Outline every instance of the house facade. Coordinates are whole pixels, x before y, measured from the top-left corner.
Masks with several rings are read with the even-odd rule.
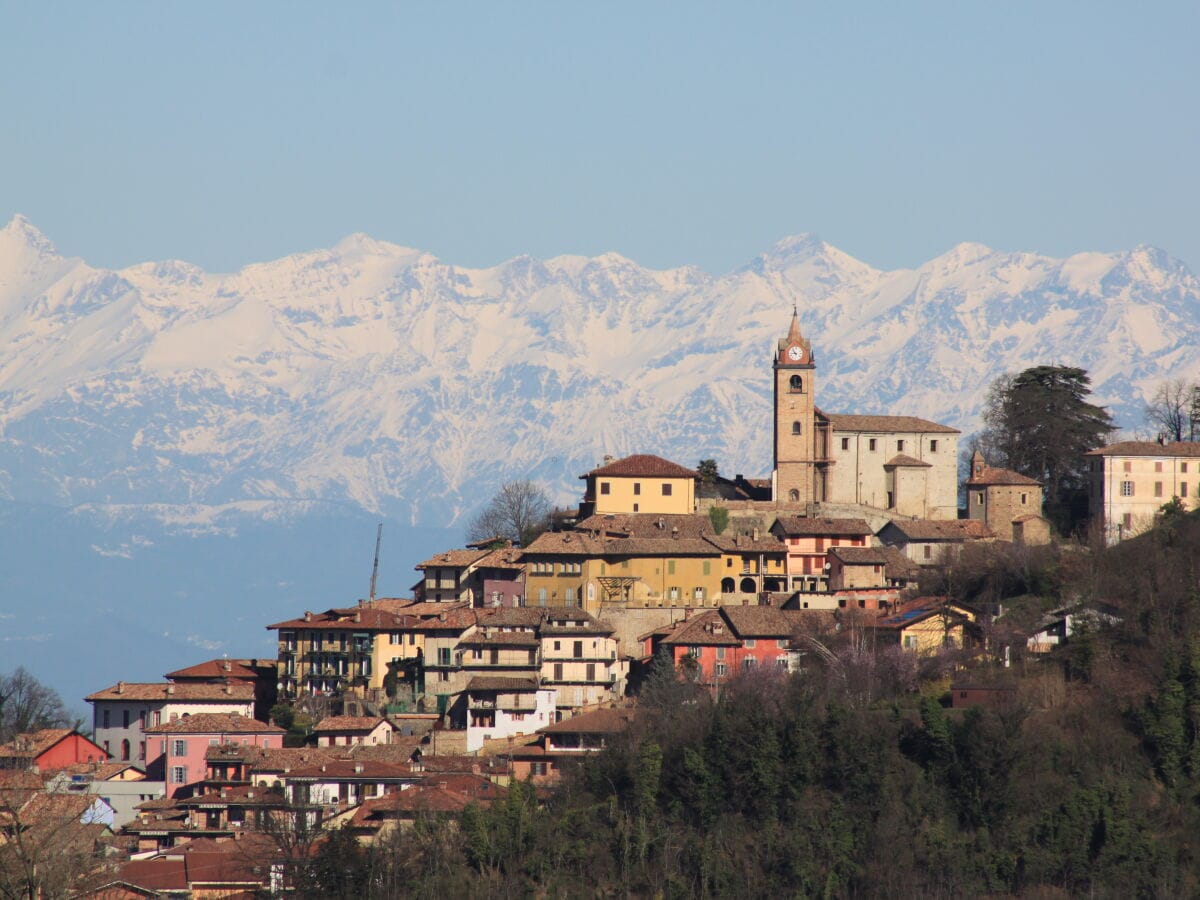
[[[1171,442],[1125,441],[1099,448],[1087,454],[1089,512],[1095,525],[1110,544],[1141,533],[1150,526],[1161,507],[1178,497],[1186,511],[1200,508],[1200,442]]]
[[[282,748],[284,729],[242,715],[205,713],[189,716],[148,728],[146,732],[148,743],[148,771],[155,777],[165,781],[168,798],[176,796],[187,786],[205,780],[208,769],[206,755],[210,747],[231,743],[252,747]]]
[[[587,483],[580,509],[581,516],[612,513],[667,514],[685,514],[694,512],[696,504],[695,488],[697,472],[652,454],[638,454],[615,460],[610,457],[605,458],[604,464],[579,477]]]
[[[1019,531],[1023,539],[1028,529],[1022,529],[1023,523],[1030,521],[1028,517],[1041,515],[1043,503],[1043,490],[1040,482],[1011,470],[989,466],[980,452],[975,450],[970,463],[970,475],[964,485],[966,494],[968,519],[983,522],[1000,540],[1014,541]]]

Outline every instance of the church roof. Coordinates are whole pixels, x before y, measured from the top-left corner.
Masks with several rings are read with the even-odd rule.
[[[959,434],[960,430],[912,416],[869,415],[821,413],[829,421],[835,431],[844,432],[907,433]]]
[[[591,476],[664,477],[694,478],[698,477],[695,471],[653,454],[636,454],[608,463],[580,476],[580,478],[587,478]]]

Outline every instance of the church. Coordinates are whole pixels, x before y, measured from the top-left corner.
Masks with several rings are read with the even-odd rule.
[[[958,515],[957,488],[957,429],[909,416],[824,413],[816,404],[819,374],[810,339],[803,337],[795,309],[787,336],[778,341],[774,359],[774,462],[771,481],[771,497],[776,506],[800,505],[828,516],[836,506],[870,507],[898,517],[929,519],[955,519]]]

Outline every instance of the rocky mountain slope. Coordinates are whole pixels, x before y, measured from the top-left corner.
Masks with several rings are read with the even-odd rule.
[[[810,236],[787,238],[736,272],[715,276],[691,267],[654,272],[618,255],[511,260],[487,269],[460,268],[422,252],[353,235],[336,246],[214,275],[177,260],[106,271],[61,255],[31,223],[17,216],[0,236],[0,496],[27,502],[78,506],[113,515],[135,509],[193,525],[230,510],[260,516],[325,505],[353,506],[424,526],[458,523],[505,478],[528,477],[545,483],[562,503],[576,498],[580,475],[605,455],[652,451],[688,464],[712,455],[726,472],[765,475],[770,467],[770,353],[796,304],[819,365],[819,404],[828,411],[911,413],[973,431],[986,387],[998,374],[1041,363],[1077,364],[1091,371],[1098,396],[1127,428],[1139,425],[1143,401],[1164,377],[1200,375],[1200,280],[1164,252],[1150,247],[1056,259],[963,243],[915,270],[879,271]]]

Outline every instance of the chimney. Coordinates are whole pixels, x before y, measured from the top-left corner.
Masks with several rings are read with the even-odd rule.
[[[307,623],[312,621],[312,615],[311,611],[305,611],[304,615],[304,619]]]
[[[755,542],[759,541],[760,537],[760,533],[759,528],[755,526],[752,532],[752,540]]]
[[[353,621],[357,624],[361,623],[362,620],[360,612],[356,611],[354,614]]]
[[[118,694],[124,694],[125,685],[124,681],[118,681],[115,692]]]
[[[227,696],[232,694],[232,688],[230,684],[226,684],[224,687],[224,692]]]
[[[175,687],[174,683],[172,683],[167,685],[166,691],[168,695],[173,695],[175,692]]]
[[[679,534],[679,530],[678,526],[672,526],[672,538],[678,538]]]
[[[603,458],[603,465],[607,466],[608,465],[615,461],[614,457],[610,455],[605,455]]]
[[[355,763],[354,770],[355,774],[362,774],[363,770],[363,764],[360,762]]]
[[[222,667],[226,672],[231,672],[231,662],[226,658],[223,662]]]

